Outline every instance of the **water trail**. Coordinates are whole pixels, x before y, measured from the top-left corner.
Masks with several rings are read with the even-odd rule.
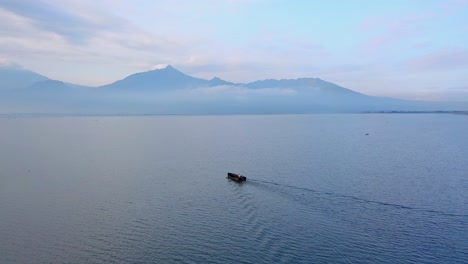
[[[305,190],[309,192],[320,193],[316,191],[311,189],[292,186],[289,186],[274,182],[263,181],[259,180],[249,180],[248,184],[260,186],[257,184],[261,184],[265,183],[270,185],[274,185],[277,187],[285,187],[294,188],[300,190]],[[324,238],[324,243],[326,243],[327,247],[331,250],[337,255],[341,255],[346,263],[354,263],[347,254],[331,243],[327,242]],[[280,190],[281,194],[286,197],[294,200],[298,202],[304,202],[303,196],[298,196],[288,191]],[[282,245],[276,250],[281,252],[281,248],[287,248],[285,243],[287,242],[283,241],[281,234],[274,239],[282,240]],[[283,263],[289,263],[292,261],[287,261],[286,258],[289,257],[282,252],[281,259]],[[270,188],[266,188],[270,191],[273,190]],[[270,227],[269,230],[273,230],[275,229]]]
[[[279,186],[288,188],[293,189],[305,191],[337,197],[351,199],[360,202],[372,204],[375,204],[397,208],[399,209],[412,210],[423,212],[445,216],[454,217],[461,217],[468,218],[468,214],[457,214],[436,210],[420,208],[391,203],[367,199],[351,195],[339,194],[340,193],[330,192],[318,191],[310,188],[302,187],[295,186],[291,185],[268,181],[253,179],[248,178],[250,182],[262,183]]]
[[[349,257],[348,255],[341,251],[338,247],[334,246],[330,243],[328,241],[324,241],[331,249],[340,255],[344,256],[348,263],[353,263],[353,262]]]
[[[233,189],[235,197],[238,197],[239,205],[243,221],[242,222],[243,226],[248,234],[250,234],[252,239],[256,241],[260,249],[258,252],[269,253],[265,257],[275,256],[276,259],[272,259],[268,262],[276,262],[285,263],[284,254],[281,250],[284,246],[284,242],[281,236],[272,228],[270,224],[262,220],[260,213],[260,210],[257,206],[258,202],[253,193],[249,191],[248,185],[243,186],[245,183],[240,184],[236,183],[231,186],[235,186]]]

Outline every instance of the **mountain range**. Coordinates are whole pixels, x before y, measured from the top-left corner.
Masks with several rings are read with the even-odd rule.
[[[0,113],[72,113],[95,114],[265,114],[333,112],[398,111],[468,111],[468,103],[415,101],[369,96],[317,78],[283,79],[279,80],[273,79],[261,80],[248,83],[232,83],[216,77],[210,80],[193,77],[183,73],[171,66],[166,68],[133,74],[121,80],[98,87],[87,87],[50,79],[37,73],[17,67],[0,67]]]

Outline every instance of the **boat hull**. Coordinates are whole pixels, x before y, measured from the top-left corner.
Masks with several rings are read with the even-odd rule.
[[[243,182],[247,180],[247,178],[246,177],[239,174],[233,173],[227,173],[227,179],[229,179],[236,182]]]

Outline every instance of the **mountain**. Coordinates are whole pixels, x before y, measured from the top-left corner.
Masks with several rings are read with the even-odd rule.
[[[217,77],[216,77],[212,78],[212,79],[208,81],[208,86],[212,87],[216,86],[227,85],[239,85],[241,84],[237,84],[230,82],[228,82]]]
[[[99,87],[99,88],[108,90],[133,91],[160,91],[177,89],[201,87],[209,85],[209,81],[193,77],[185,74],[168,65],[166,68],[133,74],[123,79],[110,84]]]
[[[23,69],[17,66],[13,66],[7,65],[9,66],[0,66],[0,91],[11,90],[15,89],[24,88],[32,85],[37,82],[45,81],[49,79],[46,77],[31,71]]]
[[[62,92],[72,88],[67,84],[61,81],[48,79],[48,80],[36,82],[29,86],[24,88],[25,91],[30,92]]]
[[[282,80],[269,79],[251,82],[245,84],[228,82],[216,77],[210,80],[193,77],[181,72],[170,66],[166,68],[133,74],[123,79],[110,84],[94,88],[81,86],[50,79],[37,73],[14,67],[0,67],[0,102],[0,113],[76,113],[137,114],[286,114],[329,112],[401,111],[468,110],[468,103],[430,102],[415,101],[369,96],[317,78],[281,79]]]
[[[304,89],[313,88],[316,90],[320,90],[328,92],[339,93],[345,93],[351,95],[364,95],[329,82],[324,81],[318,78],[299,78],[297,79],[283,79],[279,80],[273,79],[269,79],[256,81],[246,84],[247,87],[255,89],[274,88],[285,88]]]

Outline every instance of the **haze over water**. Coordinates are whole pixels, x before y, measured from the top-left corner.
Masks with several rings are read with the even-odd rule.
[[[441,114],[325,114],[321,115],[205,116],[24,117],[0,116],[0,263],[296,263],[468,263],[468,257],[468,116]],[[229,170],[247,175],[248,182],[241,184],[229,181],[224,177]]]

